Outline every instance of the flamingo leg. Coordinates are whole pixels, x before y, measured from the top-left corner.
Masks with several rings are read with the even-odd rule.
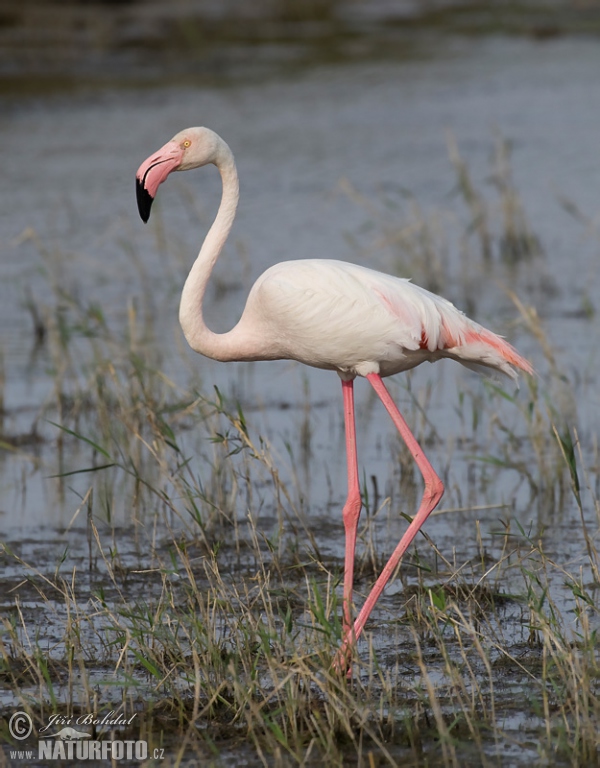
[[[342,380],[346,445],[348,486],[348,495],[342,512],[345,531],[345,556],[343,602],[343,624],[344,636],[349,636],[353,631],[352,604],[354,565],[357,531],[362,502],[360,493],[356,444],[355,414],[354,405],[353,380],[347,381]]]
[[[429,515],[439,502],[444,490],[443,483],[435,472],[388,392],[379,374],[369,374],[367,378],[380,398],[415,460],[424,478],[425,488],[419,509],[401,540],[387,562],[366,600],[351,630],[347,632],[334,661],[334,668],[341,672],[347,668],[352,647],[361,633],[377,601],[396,569],[402,557]]]

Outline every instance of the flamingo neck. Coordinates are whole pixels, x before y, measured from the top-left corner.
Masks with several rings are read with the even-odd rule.
[[[239,199],[239,186],[237,172],[233,155],[227,144],[223,141],[219,149],[215,163],[220,173],[222,181],[222,198],[217,215],[203,243],[198,256],[191,269],[185,283],[181,297],[179,316],[181,326],[187,341],[192,349],[208,357],[219,360],[231,359],[229,334],[215,334],[205,324],[202,310],[203,300],[208,282],[214,266],[222,251],[233,224]]]

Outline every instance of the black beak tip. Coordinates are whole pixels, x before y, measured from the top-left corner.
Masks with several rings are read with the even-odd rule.
[[[153,198],[146,189],[141,181],[136,176],[136,193],[138,209],[140,216],[144,223],[147,223],[150,215]]]

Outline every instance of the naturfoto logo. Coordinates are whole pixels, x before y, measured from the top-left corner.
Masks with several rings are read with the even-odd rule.
[[[129,718],[112,710],[102,717],[94,714],[86,714],[75,717],[56,714],[50,716],[48,723],[39,729],[38,759],[63,761],[68,760],[96,760],[109,761],[132,760],[145,761],[149,757],[147,740],[101,740],[93,739],[91,734],[85,730],[81,730],[81,726],[89,726],[110,728],[130,726],[136,716],[136,712]],[[28,738],[33,730],[33,721],[27,713],[19,711],[13,714],[9,722],[9,730],[13,738],[22,741]],[[33,760],[35,755],[33,750],[20,750],[9,754],[16,760]],[[151,757],[155,760],[162,760],[164,756],[164,749],[155,749]]]

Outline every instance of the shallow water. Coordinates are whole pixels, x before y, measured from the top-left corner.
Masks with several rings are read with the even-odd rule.
[[[341,562],[342,529],[339,511],[344,491],[343,428],[338,377],[285,362],[222,365],[187,352],[176,322],[180,287],[219,201],[218,175],[212,170],[174,177],[161,190],[150,225],[143,227],[135,207],[132,178],[140,161],[182,127],[203,123],[218,131],[235,151],[241,182],[241,202],[232,241],[216,268],[206,313],[212,327],[224,331],[236,321],[250,285],[262,270],[278,260],[320,256],[354,261],[387,271],[403,270],[397,251],[381,244],[387,234],[375,214],[343,191],[342,178],[379,210],[387,204],[386,222],[410,217],[408,192],[426,212],[460,210],[446,140],[454,136],[477,184],[492,199],[490,156],[498,134],[511,143],[513,178],[544,256],[513,269],[498,262],[487,276],[468,264],[451,242],[444,254],[446,283],[438,289],[479,321],[508,337],[545,377],[548,366],[537,341],[518,323],[518,312],[504,291],[508,287],[536,308],[574,400],[556,404],[572,410],[588,469],[593,472],[600,402],[597,395],[599,327],[593,315],[600,286],[597,219],[600,179],[596,129],[600,119],[600,51],[595,40],[565,38],[543,42],[497,38],[483,41],[450,39],[418,60],[319,66],[261,83],[148,89],[82,89],[71,94],[10,101],[0,117],[4,188],[0,219],[1,247],[0,324],[3,330],[4,412],[2,431],[7,437],[26,436],[35,423],[41,443],[24,443],[0,457],[0,536],[22,548],[22,558],[52,572],[60,553],[69,545],[64,567],[84,567],[85,533],[81,518],[65,533],[88,486],[82,477],[57,484],[56,429],[39,417],[43,407],[54,399],[52,361],[47,347],[35,348],[27,297],[46,307],[55,302],[57,286],[101,307],[109,325],[122,326],[132,301],[151,317],[166,369],[176,381],[186,382],[191,368],[198,370],[205,390],[215,385],[242,403],[250,429],[269,438],[284,479],[299,485],[306,513],[324,554]],[[458,404],[460,392],[484,393],[484,386],[469,372],[446,362],[421,369],[391,385],[398,402],[411,414],[413,396],[427,404],[427,417],[436,430],[427,452],[449,487],[441,511],[427,523],[427,532],[447,558],[459,562],[476,554],[475,520],[490,551],[499,551],[498,517],[514,514],[525,530],[545,529],[545,550],[576,572],[584,559],[583,540],[571,534],[575,505],[568,501],[553,518],[515,470],[491,469],[487,477],[472,461],[480,446]],[[361,465],[365,478],[376,477],[381,496],[401,497],[393,432],[363,383],[357,384]],[[122,563],[143,567],[143,553],[128,532],[130,513],[125,499],[113,512]],[[398,539],[403,527],[395,509],[385,508],[375,529],[380,544]],[[67,470],[90,465],[85,447],[69,447],[64,457]],[[559,198],[567,198],[589,217],[588,224],[578,221],[561,207]],[[440,212],[441,224],[454,232],[465,223]],[[525,433],[513,411],[507,417],[519,435]],[[18,569],[1,574],[12,586],[19,578]],[[310,433],[310,449],[303,452],[300,432]],[[41,606],[33,600],[23,608],[33,615]],[[393,611],[394,585],[383,603]],[[170,245],[160,252],[161,231]]]
[[[433,53],[429,61],[320,67],[293,78],[222,88],[103,91],[14,103],[4,112],[0,125],[6,185],[1,217],[3,278],[0,299],[0,322],[4,330],[5,435],[28,431],[41,404],[53,396],[45,351],[34,353],[31,318],[23,306],[29,291],[39,305],[48,303],[48,282],[66,286],[89,302],[98,301],[109,323],[125,316],[128,300],[144,291],[153,309],[158,338],[184,347],[176,323],[179,287],[219,200],[218,176],[208,171],[175,179],[159,198],[161,222],[178,258],[158,254],[152,224],[144,228],[136,214],[131,182],[139,161],[182,126],[205,122],[225,136],[237,156],[241,182],[241,203],[231,245],[214,272],[217,289],[208,298],[207,319],[218,331],[230,327],[238,317],[249,285],[266,266],[281,259],[320,256],[356,261],[389,271],[397,269],[392,251],[377,246],[380,235],[361,234],[371,223],[369,214],[339,189],[340,179],[346,179],[368,200],[407,189],[425,210],[444,209],[456,184],[446,147],[447,135],[454,135],[477,183],[486,184],[495,131],[513,144],[513,174],[534,231],[544,247],[544,261],[515,276],[501,270],[479,284],[474,317],[505,334],[544,371],[532,341],[511,327],[517,313],[502,289],[508,285],[536,307],[562,367],[574,374],[577,404],[591,426],[597,419],[599,402],[588,382],[597,378],[597,326],[581,310],[586,300],[593,304],[598,282],[598,238],[559,207],[558,196],[569,198],[593,220],[599,191],[594,124],[598,124],[598,51],[595,42],[578,39],[541,43],[500,39],[483,42],[456,41]],[[314,433],[312,445],[329,464],[328,438],[334,425],[339,433],[339,387],[335,376],[282,363],[225,366],[189,355],[208,387],[214,382],[226,392],[235,392],[248,409],[267,403],[301,404],[309,400],[323,405],[325,433]],[[29,476],[26,500],[15,492],[15,473],[22,470],[22,460],[7,455],[2,465],[1,485],[5,490],[3,527],[61,519],[59,500],[41,499],[44,484]],[[414,373],[414,389],[432,381],[434,392],[430,415],[445,438],[453,432],[454,383],[470,376],[448,363]],[[448,250],[448,281],[439,290],[461,307],[469,303],[459,254]],[[292,438],[298,423],[294,413],[262,407],[271,429]],[[375,435],[390,432],[381,414],[374,410],[361,448],[367,457]],[[198,224],[180,195],[190,189],[202,215]],[[133,264],[125,249],[136,249],[141,266]]]

